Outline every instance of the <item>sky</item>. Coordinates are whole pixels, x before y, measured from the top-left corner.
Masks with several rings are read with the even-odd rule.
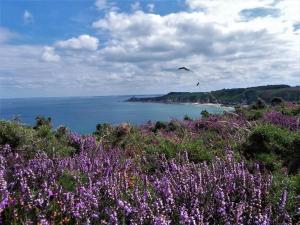
[[[295,0],[92,0],[0,0],[0,98],[58,96],[95,96],[118,95],[160,94],[176,91],[208,91],[226,88],[245,87],[270,84],[300,85],[300,1]],[[190,68],[191,72],[179,71],[177,68],[183,66]]]

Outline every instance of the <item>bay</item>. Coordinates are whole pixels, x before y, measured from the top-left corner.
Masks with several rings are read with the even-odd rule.
[[[145,123],[150,120],[153,121],[168,121],[174,118],[181,119],[186,115],[195,118],[200,117],[201,110],[206,110],[211,113],[218,114],[223,113],[225,109],[230,111],[233,108],[207,104],[173,104],[153,103],[131,102],[124,101],[132,96],[99,96],[95,97],[58,97],[34,98],[0,99],[0,119],[11,119],[16,115],[20,116],[22,122],[31,125],[35,124],[35,116],[50,116],[54,127],[61,125],[65,125],[73,131],[83,134],[92,133],[95,129],[97,123],[109,123],[115,125],[126,122],[137,125]]]

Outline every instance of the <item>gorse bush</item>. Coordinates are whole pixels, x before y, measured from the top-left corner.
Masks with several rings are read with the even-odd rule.
[[[13,122],[4,121],[0,121],[0,143],[1,145],[8,144],[13,147],[17,147],[25,142],[26,142],[26,133],[29,132],[33,132],[29,129],[26,129],[25,127]]]
[[[299,133],[294,133],[288,130],[274,125],[268,124],[263,124],[265,125],[260,125],[253,130],[249,137],[247,141],[243,146],[243,150],[248,157],[256,159],[266,164],[269,169],[281,168],[280,163],[282,163],[287,166],[290,165],[290,172],[296,172],[299,168],[298,164],[299,160]]]

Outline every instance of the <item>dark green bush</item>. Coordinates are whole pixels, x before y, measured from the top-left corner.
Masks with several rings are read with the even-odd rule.
[[[37,133],[39,137],[46,138],[50,138],[51,135],[52,137],[52,132],[51,127],[50,127],[47,125],[40,125],[37,129]]]
[[[114,133],[118,139],[119,138],[123,137],[128,134],[129,134],[131,130],[131,126],[127,123],[124,123],[116,127]]]
[[[278,127],[279,126],[268,124],[264,124],[256,127],[249,136],[247,141],[242,146],[244,152],[247,157],[253,159],[258,160],[264,164],[269,169],[279,169],[281,162],[283,166],[289,166],[289,172],[292,173],[298,172],[300,159],[299,161],[300,139],[299,134],[294,133],[286,129]]]
[[[290,157],[291,159],[289,163],[289,172],[292,173],[296,173],[300,168],[300,133],[299,131],[296,135],[295,133],[295,137],[291,145],[292,153]]]
[[[206,148],[202,139],[198,139],[194,140],[190,139],[186,139],[182,140],[182,142],[178,144],[176,144],[169,140],[165,139],[161,137],[157,137],[157,140],[158,144],[156,145],[149,145],[146,150],[149,153],[158,153],[163,154],[168,158],[172,158],[176,157],[178,153],[185,151],[188,153],[189,157],[190,160],[197,163],[199,162],[206,161],[210,161],[213,157],[212,151]]]
[[[211,161],[213,157],[212,151],[211,151],[205,147],[205,146],[202,139],[198,139],[194,140],[186,140],[181,144],[177,147],[182,151],[187,151],[188,155],[190,160],[196,163],[202,162],[205,161]]]
[[[43,116],[38,116],[35,118],[36,122],[36,126],[35,124],[34,129],[36,129],[40,127],[41,126],[49,126],[51,129],[52,125],[51,123],[52,121],[51,117],[46,118]]]
[[[47,125],[40,125],[36,130],[31,127],[16,123],[8,121],[0,121],[0,145],[8,144],[16,151],[20,153],[25,154],[28,159],[35,155],[38,150],[41,150],[45,152],[50,156],[59,155],[64,156],[68,156],[75,150],[68,145],[68,139],[66,135],[64,138],[58,138],[55,132],[52,132],[51,128]]]
[[[291,110],[291,114],[295,116],[298,115],[300,115],[300,104],[299,106]]]
[[[210,114],[207,110],[203,110],[201,113],[202,118],[207,118],[211,115]]]
[[[295,176],[289,176],[281,171],[277,173],[273,173],[271,191],[270,190],[269,200],[272,204],[277,205],[280,200],[283,189],[287,191],[287,197],[286,208],[288,212],[292,215],[296,217],[296,213],[297,214],[295,205],[297,205],[299,200],[299,191],[300,185],[299,187],[300,173]]]
[[[166,123],[161,121],[157,121],[155,125],[155,126],[152,131],[155,132],[159,131],[157,130],[165,129],[167,127]]]
[[[264,100],[260,98],[258,98],[256,102],[256,103],[251,106],[252,109],[263,109],[267,107],[267,106]]]
[[[188,115],[186,115],[182,118],[185,120],[193,121],[192,120],[194,119]]]
[[[191,121],[193,120],[190,116],[186,115],[184,116],[184,120]]]
[[[16,123],[8,121],[0,121],[0,143],[1,145],[8,144],[12,147],[14,148],[18,147],[24,143],[25,141],[26,143],[26,134],[29,134],[34,133],[30,130],[31,129]]]
[[[284,102],[284,100],[280,97],[275,97],[271,100],[271,104],[274,106],[282,105]]]
[[[75,191],[76,185],[76,181],[75,177],[67,172],[64,172],[58,179],[59,183],[63,188],[65,191],[69,191],[70,192]]]
[[[245,145],[245,149],[246,153],[250,154],[261,153],[268,153],[273,152],[277,154],[284,155],[288,153],[289,146],[293,140],[293,138],[290,132],[286,129],[281,128],[277,126],[269,124],[263,124],[265,125],[260,125],[255,128],[250,135],[248,139],[248,143]]]
[[[265,110],[263,109],[248,109],[244,111],[244,112],[246,119],[251,121],[261,119],[263,117]]]
[[[176,156],[177,152],[177,145],[172,142],[171,141],[161,137],[156,137],[156,140],[154,140],[158,143],[156,145],[150,144],[150,145],[146,147],[146,152],[152,154],[158,153],[163,154],[168,158],[172,158]]]
[[[110,124],[104,123],[102,124],[97,124],[96,127],[96,131],[93,133],[96,135],[102,136],[107,135],[112,132],[113,128]]]
[[[66,137],[70,132],[67,127],[66,127],[62,125],[58,127],[55,132],[55,137],[59,139],[66,138]]]
[[[173,120],[169,122],[166,127],[167,131],[177,131],[181,129],[181,126],[179,122]]]
[[[282,163],[280,159],[278,159],[278,156],[273,153],[259,153],[257,154],[256,154],[255,158],[263,164],[266,169],[271,171],[278,170],[282,168]]]

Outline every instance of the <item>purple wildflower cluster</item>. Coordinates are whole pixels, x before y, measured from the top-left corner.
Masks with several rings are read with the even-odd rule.
[[[258,165],[254,165],[250,172],[244,163],[235,161],[229,149],[226,159],[217,158],[209,165],[205,163],[197,164],[190,162],[185,154],[181,155],[178,160],[168,160],[163,157],[158,159],[162,168],[151,174],[143,170],[143,165],[148,163],[144,156],[132,158],[125,157],[124,152],[118,149],[105,150],[101,145],[97,146],[94,137],[81,137],[75,134],[70,134],[70,141],[80,147],[80,152],[71,157],[50,158],[43,152],[38,152],[33,159],[27,160],[11,149],[9,145],[2,146],[0,150],[0,207],[1,219],[2,223],[29,224],[153,224],[252,224],[293,224],[285,208],[287,194],[285,190],[277,205],[272,205],[268,200],[272,180],[270,175],[262,174]]]
[[[271,111],[264,114],[263,120],[266,122],[270,123],[284,127],[288,128],[291,130],[296,130],[300,129],[300,118],[296,116],[292,116],[284,115],[280,112],[275,111]]]
[[[90,136],[92,135],[82,137],[82,136],[76,133],[71,133],[69,136],[69,141],[72,146],[79,151],[90,151],[96,148],[96,140],[94,136]]]

